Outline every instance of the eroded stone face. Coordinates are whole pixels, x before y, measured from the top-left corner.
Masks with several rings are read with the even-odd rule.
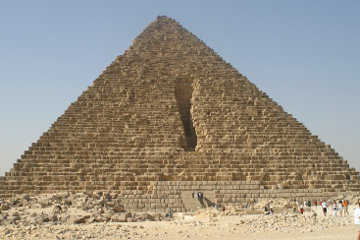
[[[155,195],[153,183],[165,181],[202,182],[207,186],[209,182],[229,181],[258,182],[264,191],[268,189],[289,191],[294,189],[301,193],[308,189],[316,189],[322,192],[360,190],[358,173],[329,146],[320,141],[318,137],[313,135],[298,121],[202,42],[172,19],[161,17],[151,24],[135,39],[133,45],[112,63],[106,69],[57,120],[22,156],[7,175],[0,179],[0,197],[7,197],[21,193],[35,194],[62,191],[102,190],[115,192],[138,191]],[[234,191],[234,195],[241,196],[242,192]]]

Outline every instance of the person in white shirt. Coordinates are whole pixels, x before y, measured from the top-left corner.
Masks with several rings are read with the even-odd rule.
[[[322,201],[321,203],[323,210],[324,216],[328,215],[327,214],[327,202],[326,201]]]
[[[337,205],[337,209],[339,213],[340,216],[344,215],[343,214],[343,205],[342,200],[338,200]]]
[[[333,204],[333,215],[336,216],[337,216],[337,205],[334,199]]]
[[[354,220],[355,226],[356,224],[359,229],[360,227],[360,201],[358,201],[357,208],[355,208],[354,213]],[[357,240],[360,240],[360,229],[358,235]]]

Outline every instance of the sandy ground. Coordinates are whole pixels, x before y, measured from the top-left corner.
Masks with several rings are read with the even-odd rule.
[[[345,240],[356,239],[358,232],[358,227],[354,225],[352,213],[355,206],[349,208],[350,216],[333,216],[330,210],[328,216],[324,217],[320,209],[313,208],[302,216],[298,213],[281,213],[266,216],[261,214],[255,215],[248,214],[242,215],[233,215],[226,213],[222,213],[217,210],[210,210],[198,211],[194,216],[188,215],[175,215],[175,219],[168,221],[155,221],[112,223],[71,224],[65,225],[60,225],[46,224],[35,226],[18,226],[14,225],[0,226],[0,239],[103,239],[167,239],[171,240],[186,239],[245,239],[249,240],[272,239],[327,240],[331,239],[336,240]]]

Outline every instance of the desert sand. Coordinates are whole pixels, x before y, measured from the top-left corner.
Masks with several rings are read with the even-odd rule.
[[[81,199],[69,197],[68,201],[69,207],[64,211],[54,214],[54,210],[58,205],[44,199],[59,199],[57,195],[48,196],[29,200],[26,195],[22,203],[19,199],[14,202],[18,205],[11,205],[7,202],[2,202],[1,209],[5,209],[1,213],[0,239],[116,239],[169,239],[174,240],[183,239],[276,239],[323,240],[327,239],[341,240],[356,239],[359,228],[353,223],[353,211],[355,207],[356,198],[352,197],[348,216],[333,215],[332,207],[329,203],[328,215],[324,217],[321,207],[305,208],[304,214],[300,214],[297,208],[294,213],[293,203],[288,200],[260,200],[255,205],[242,209],[229,207],[225,210],[212,208],[173,214],[172,218],[165,217],[165,215],[157,214],[138,215],[127,213],[113,205],[111,210],[112,216],[98,223],[102,218],[97,218],[92,212],[106,216],[107,211],[95,211],[109,206],[99,208],[88,200],[87,204],[94,206],[89,210],[86,204],[80,204],[70,203],[69,199]],[[263,215],[263,206],[270,203],[276,212],[272,215]],[[121,216],[128,216],[125,221]]]
[[[0,226],[0,238],[3,239],[160,239],[241,239],[286,239],[317,240],[328,239],[341,240],[356,239],[358,228],[353,224],[352,217],[319,217],[316,222],[307,215],[301,216],[276,214],[271,216],[254,215],[234,216],[222,216],[214,218],[211,221],[203,217],[189,217],[183,220],[163,221],[130,222],[122,223],[95,223],[79,225],[72,224],[68,225],[52,225],[30,226],[26,227],[18,226]]]

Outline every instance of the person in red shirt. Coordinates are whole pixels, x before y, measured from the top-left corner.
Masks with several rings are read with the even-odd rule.
[[[344,200],[343,202],[344,210],[343,208],[344,214],[344,216],[349,215],[348,208],[349,203],[348,200]]]
[[[300,213],[303,214],[304,213],[304,209],[303,205],[300,205]]]

